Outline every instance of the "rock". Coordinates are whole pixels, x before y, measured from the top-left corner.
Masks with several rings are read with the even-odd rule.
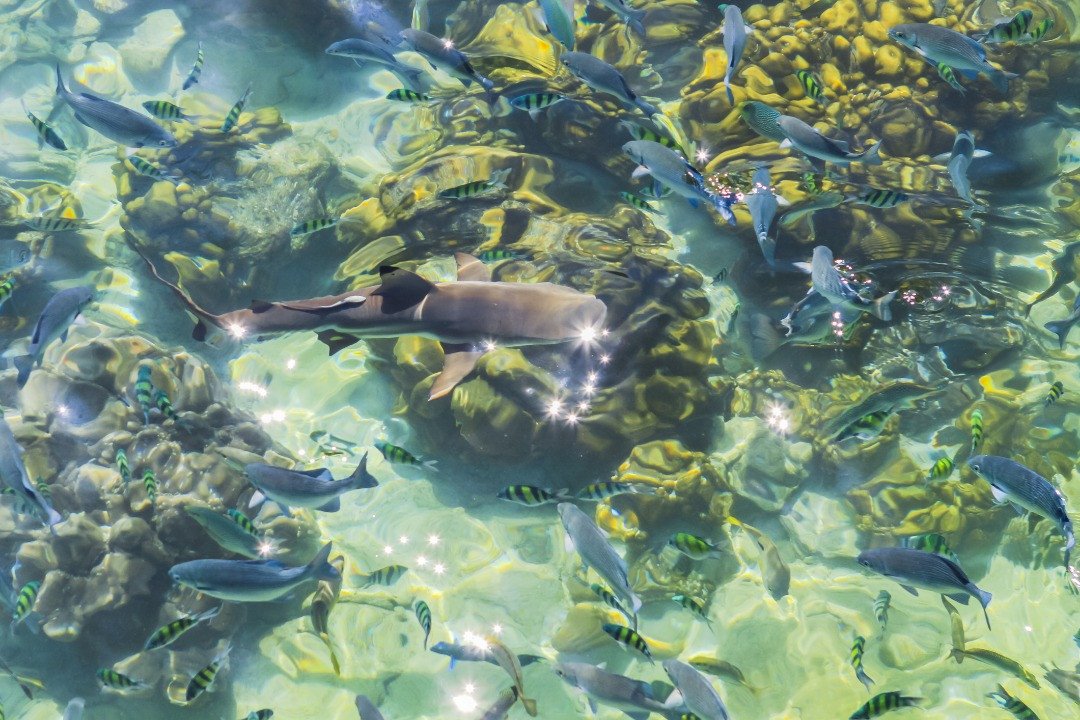
[[[133,30],[131,36],[120,45],[119,52],[129,73],[143,77],[157,73],[164,67],[175,47],[185,35],[183,25],[174,11],[169,8],[150,12]]]

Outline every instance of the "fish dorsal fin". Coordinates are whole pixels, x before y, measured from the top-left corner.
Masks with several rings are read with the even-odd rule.
[[[460,252],[455,253],[455,259],[457,266],[457,279],[463,281],[491,281],[491,273],[488,267],[483,264],[478,258],[466,253]]]
[[[385,312],[391,313],[398,312],[417,305],[435,289],[435,285],[422,277],[409,271],[391,266],[380,266],[381,285],[370,294],[382,297],[382,306]]]
[[[457,384],[474,370],[478,360],[483,355],[483,351],[474,350],[470,345],[458,344],[444,344],[445,355],[443,369],[437,377],[429,393],[429,400],[440,398],[450,393]]]
[[[263,313],[273,308],[274,303],[268,301],[255,299],[251,303],[249,308],[254,314]]]

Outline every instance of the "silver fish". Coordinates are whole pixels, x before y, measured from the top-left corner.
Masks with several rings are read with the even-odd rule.
[[[957,133],[947,167],[953,185],[960,197],[970,203],[974,203],[971,193],[970,182],[967,175],[970,164],[975,154],[975,148],[973,136],[969,131],[963,130]]]
[[[851,152],[847,143],[829,138],[801,120],[790,116],[781,116],[776,122],[787,138],[781,143],[781,147],[794,147],[809,156],[842,165],[859,162],[869,165],[879,165],[882,161],[879,154],[881,142],[877,142],[868,149],[860,153]]]
[[[575,47],[575,27],[574,0],[537,0],[547,29],[567,50],[573,51]]]
[[[411,28],[400,31],[401,45],[418,53],[424,57],[433,68],[438,68],[457,78],[467,87],[473,82],[477,82],[493,97],[492,92],[494,85],[492,81],[475,70],[466,55],[453,47],[452,43],[421,30]]]
[[[1075,545],[1072,523],[1066,509],[1064,496],[1045,478],[1023,465],[1008,458],[986,455],[976,455],[967,461],[970,468],[990,483],[993,496],[999,502],[1007,501],[1055,523],[1066,538],[1064,557],[1065,567],[1069,567],[1070,552]]]
[[[702,199],[708,202],[731,224],[736,224],[731,208],[734,199],[710,192],[706,187],[702,175],[677,152],[659,143],[647,140],[634,140],[623,144],[623,151],[638,165],[632,176],[636,178],[648,174],[657,182],[683,197],[694,207],[698,207]]]
[[[65,343],[71,325],[81,312],[94,298],[95,289],[88,286],[77,286],[60,291],[53,295],[47,303],[39,316],[31,336],[27,354],[15,358],[13,362],[18,370],[17,382],[20,387],[24,386],[34,365],[40,365],[46,349],[56,338]]]
[[[355,699],[355,704],[361,720],[384,720],[384,717],[371,701],[369,698],[363,695],[357,695]]]
[[[171,148],[178,144],[175,137],[147,116],[129,109],[123,106],[88,93],[75,95],[68,91],[63,82],[58,64],[56,70],[57,85],[56,93],[74,112],[76,119],[81,123],[119,144],[131,147],[148,147]]]
[[[896,581],[911,594],[918,595],[917,588],[939,593],[966,606],[973,596],[982,606],[988,629],[990,624],[986,609],[992,597],[990,593],[980,589],[968,577],[961,567],[947,558],[937,554],[903,547],[888,547],[867,550],[860,553],[857,559],[859,564]]]
[[[673,659],[662,662],[664,669],[680,693],[687,708],[703,720],[729,720],[729,713],[723,701],[708,679],[700,671],[685,663]]]
[[[752,191],[744,196],[744,201],[749,209],[758,243],[765,259],[769,266],[775,265],[776,240],[769,237],[769,230],[773,220],[779,204],[771,186],[771,178],[768,168],[763,166],[755,172]]]
[[[953,30],[935,25],[923,23],[894,25],[888,32],[889,37],[900,44],[918,53],[936,65],[942,63],[969,77],[979,74],[986,74],[1000,92],[1007,92],[1010,79],[1017,76],[995,68],[987,61],[985,48],[976,40]]]
[[[635,720],[647,718],[653,712],[669,717],[679,717],[677,713],[655,698],[652,686],[647,683],[610,672],[588,663],[562,662],[556,665],[555,672],[563,681],[585,693],[593,707],[597,703],[623,711]]]
[[[876,391],[827,422],[823,428],[825,437],[832,438],[843,432],[862,417],[880,412],[893,412],[900,408],[908,408],[917,400],[934,392],[934,388],[907,382],[896,382],[880,390]]]
[[[828,247],[819,245],[814,248],[810,269],[812,285],[810,291],[821,295],[833,306],[834,310],[850,310],[854,312],[869,312],[882,321],[891,321],[890,303],[896,295],[896,290],[871,301],[864,299],[840,273],[834,264],[832,251]],[[805,270],[805,263],[799,265]]]
[[[645,35],[645,31],[643,20],[646,14],[646,10],[636,10],[631,7],[628,0],[596,0],[596,2],[606,8],[614,14],[631,29],[640,35]]]
[[[623,558],[617,554],[594,521],[575,506],[568,503],[560,503],[557,508],[566,532],[566,540],[580,556],[584,566],[591,568],[607,583],[613,594],[625,603],[635,616],[642,604],[641,599],[635,595],[629,585],[627,564]]]
[[[360,67],[364,67],[366,63],[381,65],[396,76],[410,89],[421,92],[425,89],[421,72],[397,60],[392,53],[382,47],[364,39],[352,38],[336,42],[326,48],[325,53],[329,55],[351,58]]]
[[[1065,319],[1048,322],[1043,326],[1058,337],[1059,344],[1059,348],[1063,349],[1065,345],[1067,337],[1072,328],[1080,318],[1080,294],[1074,301],[1071,313]]]
[[[780,219],[780,226],[789,229],[794,227],[798,220],[807,215],[811,215],[819,211],[834,208],[844,203],[846,195],[839,191],[826,191],[815,197],[808,202],[800,204],[798,207],[783,214]]]
[[[367,453],[365,453],[354,472],[348,477],[341,480],[334,480],[329,470],[325,468],[303,471],[298,471],[260,463],[249,463],[244,469],[249,481],[259,491],[251,498],[251,505],[257,504],[265,496],[279,505],[286,516],[290,516],[289,507],[313,508],[326,512],[337,512],[340,508],[340,495],[352,490],[376,487],[379,482],[366,470]]]
[[[495,655],[489,647],[485,647],[479,644],[462,644],[439,642],[429,647],[430,651],[451,658],[451,668],[459,661],[464,662],[486,662],[498,666],[498,661]],[[524,667],[543,659],[540,655],[519,654],[517,658],[520,665]]]
[[[734,96],[730,87],[730,81],[740,60],[745,48],[749,34],[753,34],[753,29],[746,24],[738,6],[733,3],[726,6],[723,27],[723,42],[727,58],[727,64],[724,79],[724,83],[730,103],[734,104]]]
[[[660,112],[657,108],[638,96],[628,84],[624,77],[616,68],[588,53],[578,52],[567,52],[562,54],[560,61],[572,74],[595,91],[606,93],[639,108],[649,117]]]
[[[517,701],[519,696],[519,692],[515,686],[511,686],[503,691],[492,705],[485,711],[479,720],[505,720],[509,711]]]
[[[61,516],[40,493],[31,482],[24,463],[22,450],[5,418],[0,413],[0,479],[15,495],[26,508],[51,527],[60,522]]]
[[[245,530],[231,518],[208,507],[190,505],[185,507],[185,511],[196,521],[219,546],[228,551],[253,559],[261,557],[260,548],[263,540],[257,535],[253,535]]]
[[[168,573],[175,583],[189,587],[209,596],[224,600],[239,602],[264,602],[280,598],[307,581],[322,579],[333,580],[339,578],[340,574],[334,566],[327,561],[332,543],[327,543],[309,564],[303,566],[289,567],[276,560],[229,560],[207,559],[191,561],[174,565]]]

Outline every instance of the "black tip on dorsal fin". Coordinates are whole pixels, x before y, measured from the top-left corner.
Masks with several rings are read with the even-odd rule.
[[[251,301],[250,310],[255,313],[262,313],[268,311],[274,306],[272,302],[256,299]]]
[[[381,285],[370,294],[382,297],[382,307],[384,311],[389,313],[398,312],[418,304],[430,293],[435,289],[435,285],[429,281],[414,273],[404,269],[391,266],[380,266]]]

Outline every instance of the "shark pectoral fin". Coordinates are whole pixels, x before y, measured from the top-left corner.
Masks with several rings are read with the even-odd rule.
[[[355,336],[333,330],[325,330],[317,333],[318,340],[328,346],[330,356],[334,355],[339,351],[356,343],[360,340]]]
[[[450,393],[457,384],[474,370],[476,363],[484,352],[474,350],[471,346],[458,344],[443,344],[445,355],[443,368],[431,388],[428,400],[438,399]]]
[[[381,285],[371,293],[382,297],[382,307],[385,313],[395,313],[417,305],[435,289],[435,285],[427,280],[416,274],[403,269],[390,266],[380,266]]]
[[[477,258],[467,253],[459,252],[455,254],[455,259],[457,266],[457,279],[461,281],[491,281],[491,274],[490,269],[486,266]]]

